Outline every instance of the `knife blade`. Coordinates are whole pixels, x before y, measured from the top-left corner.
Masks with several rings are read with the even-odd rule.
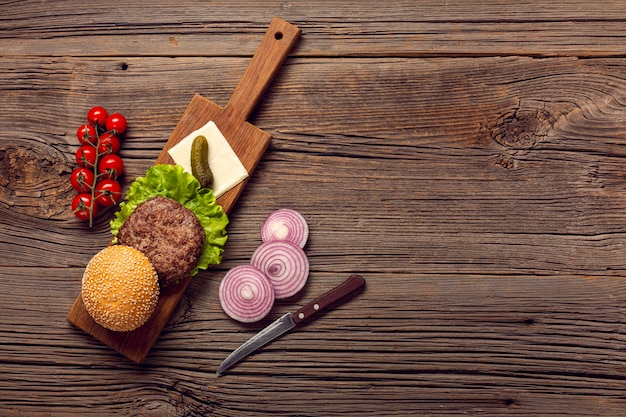
[[[359,275],[353,274],[341,284],[318,297],[294,313],[287,313],[282,316],[255,335],[232,352],[221,364],[216,373],[219,376],[249,355],[279,337],[340,299],[356,290],[364,285],[365,281],[363,277]]]

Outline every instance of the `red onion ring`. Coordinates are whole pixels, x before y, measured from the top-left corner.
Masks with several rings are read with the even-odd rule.
[[[226,314],[235,320],[245,323],[250,323],[258,321],[265,317],[269,313],[273,306],[275,299],[274,289],[271,283],[262,271],[250,265],[242,265],[235,267],[228,271],[220,283],[219,292],[219,298],[222,308]]]
[[[268,242],[276,240],[287,241],[291,242],[303,249],[308,239],[309,231],[308,224],[302,215],[298,212],[291,209],[283,208],[273,212],[267,217],[262,226],[261,231],[261,238],[263,242]]]
[[[309,261],[303,249],[292,243],[287,241],[275,240],[277,241],[268,242],[261,244],[255,251],[251,257],[250,264],[264,273],[269,279],[274,288],[275,298],[280,299],[286,298],[295,294],[303,288],[308,278],[309,272]]]

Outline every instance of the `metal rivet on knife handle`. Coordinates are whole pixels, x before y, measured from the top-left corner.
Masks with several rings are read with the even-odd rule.
[[[318,297],[293,314],[293,319],[296,325],[325,308],[329,305],[349,294],[361,287],[366,283],[362,276],[354,274],[349,277],[346,281],[333,289]]]

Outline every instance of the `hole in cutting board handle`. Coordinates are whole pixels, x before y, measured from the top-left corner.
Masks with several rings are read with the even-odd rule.
[[[275,39],[277,40],[281,40],[283,37],[283,33],[279,31],[274,34]]]

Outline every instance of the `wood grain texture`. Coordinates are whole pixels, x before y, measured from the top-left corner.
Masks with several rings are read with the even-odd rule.
[[[621,1],[466,2],[392,1],[387,8],[371,2],[156,2],[104,7],[89,3],[24,1],[3,3],[0,24],[0,326],[0,415],[61,416],[277,416],[459,416],[626,416],[626,174],[626,64],[623,45],[626,11]],[[224,108],[274,14],[300,26],[303,36],[250,117],[250,123],[274,138],[230,214],[229,239],[222,264],[193,278],[143,365],[136,364],[65,321],[88,260],[110,240],[108,210],[91,229],[73,219],[68,209],[73,193],[67,179],[74,165],[75,130],[95,103],[125,113],[131,125],[121,151],[127,163],[124,188],[154,163],[196,92]],[[310,224],[310,280],[301,294],[278,303],[264,322],[241,326],[222,313],[216,291],[227,269],[246,262],[260,242],[259,228],[267,215],[279,206],[298,209]],[[228,354],[266,324],[339,284],[354,272],[367,280],[366,290],[263,349],[217,379],[214,371]]]
[[[13,37],[0,37],[0,50],[10,55],[73,56],[234,56],[251,55],[258,47],[254,37],[263,33],[270,19],[276,14],[302,28],[307,34],[294,53],[309,56],[396,56],[401,55],[442,56],[519,55],[542,56],[624,56],[622,39],[625,35],[626,8],[621,0],[604,0],[591,3],[574,0],[561,0],[504,2],[498,0],[454,2],[395,0],[386,2],[384,6],[355,0],[339,2],[328,0],[312,2],[304,0],[289,1],[243,2],[235,5],[230,1],[179,1],[175,3],[135,1],[128,5],[113,7],[101,2],[86,1],[78,8],[73,0],[56,0],[54,5],[28,0],[3,5],[3,26],[19,37],[20,42],[12,42]]]

